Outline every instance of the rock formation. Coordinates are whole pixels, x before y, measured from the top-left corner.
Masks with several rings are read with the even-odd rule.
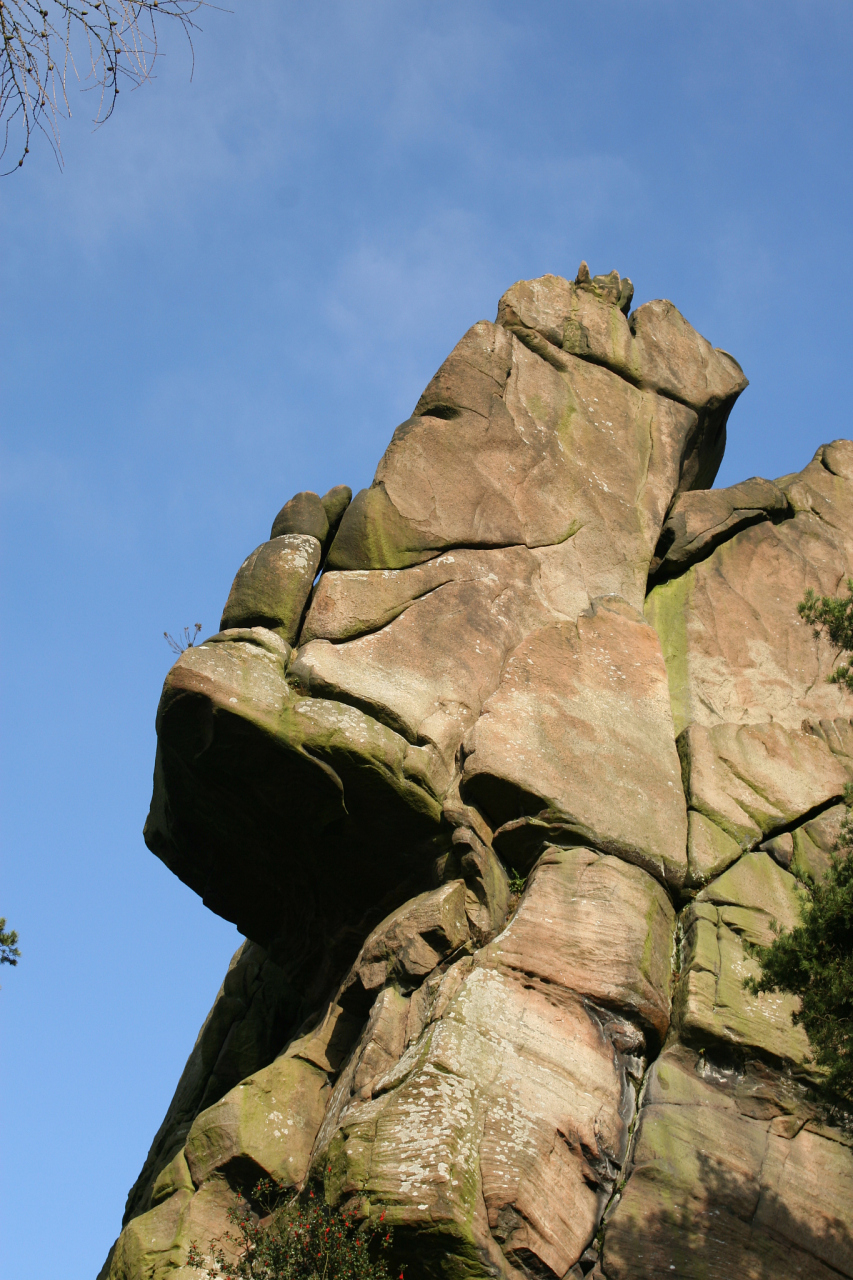
[[[616,273],[591,278],[584,263],[574,283],[554,276],[516,284],[501,298],[496,323],[475,323],[448,357],[392,439],[368,490],[295,495],[238,572],[217,634],[181,655],[168,675],[160,704],[153,802],[144,834],[151,851],[249,939],[235,956],[129,1201],[123,1230],[101,1275],[113,1280],[188,1280],[186,1246],[222,1233],[227,1207],[263,1173],[297,1189],[316,1176],[330,1201],[391,1222],[408,1277],[751,1278],[853,1276],[853,1148],[843,1133],[824,1127],[807,1098],[808,1045],[786,997],[747,994],[745,946],[797,921],[797,880],[825,869],[853,774],[853,704],[843,688],[825,683],[834,656],[795,612],[806,588],[833,594],[853,571],[853,442],[825,444],[800,474],[713,490],[730,410],[747,381],[735,359],[704,340],[668,301],[648,302],[628,316],[633,288]]]

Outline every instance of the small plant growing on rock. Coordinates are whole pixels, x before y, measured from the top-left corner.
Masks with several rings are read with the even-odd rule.
[[[377,1221],[358,1224],[347,1212],[330,1208],[312,1191],[281,1206],[282,1189],[269,1179],[261,1179],[251,1193],[251,1201],[260,1206],[265,1216],[259,1217],[243,1197],[227,1214],[236,1229],[211,1242],[207,1259],[193,1241],[188,1252],[187,1266],[223,1280],[404,1280],[404,1271],[391,1273],[385,1254],[392,1244],[392,1231],[384,1225],[384,1211]],[[219,1241],[228,1242],[228,1253]]]
[[[508,868],[509,876],[509,892],[513,898],[520,898],[526,888],[527,876],[521,876],[514,868]]]
[[[520,875],[513,867],[507,867],[509,896],[508,907],[508,919],[512,918],[517,911],[526,887],[528,877]]]
[[[187,625],[183,629],[183,633],[176,638],[169,633],[164,631],[163,635],[173,652],[180,654],[184,652],[189,648],[194,646],[196,640],[202,628],[202,624],[197,622],[192,633]]]

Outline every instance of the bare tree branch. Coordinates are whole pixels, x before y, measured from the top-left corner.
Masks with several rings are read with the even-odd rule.
[[[193,15],[202,7],[212,7],[208,0],[92,0],[88,5],[70,0],[0,0],[0,34],[3,44],[0,72],[0,120],[3,132],[0,142],[0,158],[10,149],[12,125],[20,125],[22,146],[7,175],[22,166],[35,130],[43,132],[61,166],[59,118],[71,114],[68,96],[70,72],[99,99],[93,122],[99,127],[112,115],[120,88],[135,88],[150,78],[158,52],[158,21],[163,17],[177,20],[186,35],[192,52]]]

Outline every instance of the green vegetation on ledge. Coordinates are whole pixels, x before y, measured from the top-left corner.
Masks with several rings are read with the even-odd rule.
[[[377,1221],[358,1224],[346,1212],[330,1208],[312,1190],[301,1198],[276,1207],[282,1191],[269,1179],[261,1179],[251,1193],[251,1201],[262,1209],[262,1218],[252,1211],[250,1203],[243,1199],[227,1213],[237,1232],[224,1232],[225,1249],[217,1239],[210,1243],[208,1258],[204,1256],[194,1241],[186,1259],[188,1267],[228,1280],[393,1280],[385,1254],[392,1244],[392,1231],[384,1226],[384,1212]],[[398,1280],[405,1280],[401,1269]]]

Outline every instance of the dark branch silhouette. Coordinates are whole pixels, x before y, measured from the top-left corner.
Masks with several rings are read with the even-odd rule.
[[[135,88],[150,78],[158,52],[158,23],[163,18],[174,19],[185,32],[192,53],[193,16],[201,7],[210,7],[208,0],[91,0],[90,4],[61,0],[0,0],[0,30],[3,46],[0,74],[0,119],[4,128],[0,155],[5,157],[11,146],[13,125],[20,126],[20,147],[13,147],[13,162],[6,175],[23,166],[34,132],[39,131],[46,137],[58,161],[62,165],[59,119],[71,113],[68,95],[70,76],[77,77],[82,87],[94,92],[98,103],[93,119],[98,127],[112,115],[121,88]]]

